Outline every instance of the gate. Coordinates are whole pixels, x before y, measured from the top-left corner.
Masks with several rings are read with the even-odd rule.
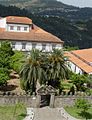
[[[48,105],[50,105],[50,99],[51,95],[41,95],[40,107],[50,106]]]

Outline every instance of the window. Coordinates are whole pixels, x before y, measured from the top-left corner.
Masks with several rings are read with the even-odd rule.
[[[26,43],[22,43],[22,49],[26,49]]]
[[[55,49],[56,47],[56,45],[54,43],[52,46],[52,49]]]
[[[13,42],[12,43],[12,49],[15,49],[15,44],[17,43]]]
[[[27,27],[24,27],[24,31],[27,31]]]
[[[36,43],[32,43],[32,49],[35,49],[36,47]]]
[[[21,27],[19,26],[17,26],[17,30],[20,31],[21,29]]]
[[[10,30],[14,30],[14,26],[10,26]]]
[[[43,43],[42,46],[42,51],[45,51],[46,49],[46,44]]]

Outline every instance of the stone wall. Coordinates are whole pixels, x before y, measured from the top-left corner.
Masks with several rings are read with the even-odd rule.
[[[31,107],[37,107],[37,97],[34,98],[30,96],[0,96],[0,105],[13,105],[19,103],[24,103],[26,106]]]
[[[0,105],[13,105],[19,103],[24,103],[26,106],[36,108],[34,107],[38,107],[39,101],[39,96],[35,96],[21,95],[17,96],[19,95],[0,95]],[[55,108],[59,107],[70,106],[74,105],[75,100],[79,98],[83,98],[87,99],[92,105],[92,96],[55,96],[54,102],[54,106]]]
[[[92,105],[92,96],[55,96],[54,107],[59,107],[70,106],[74,105],[75,100],[79,98],[82,98],[87,99]]]

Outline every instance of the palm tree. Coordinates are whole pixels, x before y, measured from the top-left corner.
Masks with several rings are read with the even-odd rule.
[[[51,85],[52,82],[52,86],[55,87],[56,85],[57,81],[58,82],[60,81],[58,80],[65,79],[68,74],[68,69],[66,65],[66,61],[65,63],[66,59],[66,56],[65,58],[64,53],[62,50],[54,49],[52,53],[50,55],[49,53],[48,60],[48,68],[46,72],[47,72],[48,80],[51,80],[49,81]],[[53,81],[54,83],[55,81],[55,86],[54,85]]]
[[[26,87],[27,89],[27,86],[29,90],[29,88],[32,89],[32,92],[35,92],[36,90],[37,79],[38,80],[46,79],[43,77],[45,76],[44,73],[45,73],[42,67],[41,67],[43,64],[42,56],[42,52],[38,50],[34,49],[31,51],[31,52],[30,56],[22,67],[21,71],[20,72],[20,76],[22,80],[23,80]]]

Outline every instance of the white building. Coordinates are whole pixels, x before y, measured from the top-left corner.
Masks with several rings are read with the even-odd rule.
[[[47,32],[33,24],[31,19],[30,19],[26,17],[9,16],[8,17],[2,18],[0,20],[0,41],[7,40],[11,41],[12,47],[14,50],[29,51],[33,48],[38,48],[36,49],[42,50],[48,52],[52,51],[53,48],[56,48],[61,49],[63,47],[63,43],[65,43],[58,38],[50,33]]]
[[[72,71],[78,74],[79,73],[80,74],[84,74],[84,73],[88,74],[92,74],[92,48],[89,49],[77,50],[76,50],[69,52],[66,53],[66,56],[68,56],[68,62],[70,67]]]

